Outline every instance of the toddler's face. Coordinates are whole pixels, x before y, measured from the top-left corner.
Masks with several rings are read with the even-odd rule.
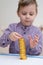
[[[22,7],[21,5],[19,12],[18,13],[18,14],[20,18],[20,22],[21,21],[23,25],[27,26],[31,25],[35,18],[37,13],[36,12],[36,5],[34,4],[30,4],[30,5]]]

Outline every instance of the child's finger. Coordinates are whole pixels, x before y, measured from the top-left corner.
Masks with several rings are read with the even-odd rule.
[[[15,41],[17,39],[13,36],[15,35],[9,35],[9,38],[13,41]]]
[[[39,36],[37,35],[36,34],[34,38],[36,39],[39,39]]]
[[[38,42],[39,38],[38,35],[35,35],[34,40],[36,42]]]
[[[22,35],[18,34],[20,33],[15,32],[15,35],[19,37],[22,37]]]
[[[22,38],[20,36],[16,35],[15,34],[14,38],[18,39]]]

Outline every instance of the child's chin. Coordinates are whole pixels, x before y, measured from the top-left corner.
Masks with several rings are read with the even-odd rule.
[[[30,24],[25,24],[25,26],[30,26]]]
[[[30,26],[32,24],[29,23],[25,23],[25,26]]]

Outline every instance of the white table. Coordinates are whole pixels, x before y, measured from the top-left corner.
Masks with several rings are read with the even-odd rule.
[[[43,56],[27,56],[27,59],[25,60],[20,60],[20,56],[16,54],[12,55],[13,54],[8,55],[10,54],[3,54],[5,55],[1,54],[0,55],[0,64],[3,65],[43,65]]]

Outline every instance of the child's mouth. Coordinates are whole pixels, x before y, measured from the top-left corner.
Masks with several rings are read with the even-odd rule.
[[[31,22],[29,21],[24,21],[27,22]]]

